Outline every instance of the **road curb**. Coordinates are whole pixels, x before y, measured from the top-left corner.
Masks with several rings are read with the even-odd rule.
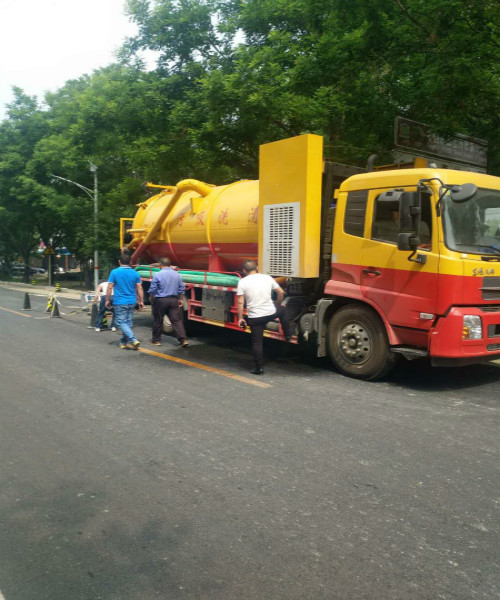
[[[13,282],[6,282],[0,281],[0,286],[9,289],[18,290],[24,292],[33,293],[40,292],[49,294],[52,293],[56,293],[55,288],[51,286],[43,286],[37,285],[35,286],[23,283]],[[80,299],[83,294],[92,292],[77,291],[69,288],[61,288],[61,290],[57,292],[58,295],[63,295],[77,299]]]

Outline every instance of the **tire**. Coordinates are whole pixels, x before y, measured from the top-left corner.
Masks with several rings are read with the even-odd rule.
[[[367,306],[350,304],[340,308],[333,315],[328,326],[327,342],[329,355],[337,370],[348,376],[364,380],[374,380],[383,378],[394,368],[397,358],[391,351],[384,326],[377,314]]]
[[[173,328],[170,321],[169,317],[165,314],[163,318],[162,329],[163,333],[166,334],[172,334],[173,332]]]
[[[183,322],[186,333],[188,337],[192,334],[195,327],[193,326],[197,325],[197,323],[193,321],[188,319],[188,311],[183,309],[182,311],[183,317]]]

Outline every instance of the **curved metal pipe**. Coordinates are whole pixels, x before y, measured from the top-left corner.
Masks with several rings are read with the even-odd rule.
[[[175,193],[166,205],[161,214],[149,232],[134,252],[131,258],[131,263],[136,264],[137,260],[142,256],[149,244],[169,215],[182,194],[188,191],[194,191],[204,197],[211,193],[213,187],[200,181],[192,179],[187,179],[179,182],[172,191],[175,189]],[[127,247],[131,249],[138,243],[134,239]]]

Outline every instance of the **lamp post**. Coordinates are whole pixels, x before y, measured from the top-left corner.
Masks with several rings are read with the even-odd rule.
[[[90,170],[94,175],[94,191],[81,184],[54,174],[49,174],[52,178],[73,184],[86,193],[94,202],[94,289],[96,289],[99,284],[99,275],[98,252],[97,248],[98,242],[98,185],[97,166],[90,161],[89,160]]]
[[[94,245],[94,289],[97,289],[99,282],[99,272],[98,247],[98,181],[97,166],[89,160],[90,170],[94,176]]]

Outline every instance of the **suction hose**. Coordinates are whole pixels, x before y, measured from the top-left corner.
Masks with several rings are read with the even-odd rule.
[[[196,191],[201,197],[205,197],[210,194],[212,190],[212,186],[194,179],[187,179],[179,182],[175,187],[175,192],[157,220],[146,236],[133,253],[131,259],[131,264],[137,264],[139,258],[143,255],[151,241],[157,233],[169,215],[182,194],[188,191]],[[132,249],[135,245],[131,242],[128,247]]]

